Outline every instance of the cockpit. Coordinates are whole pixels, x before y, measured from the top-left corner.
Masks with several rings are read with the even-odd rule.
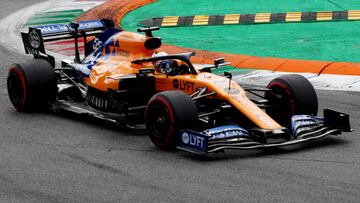
[[[198,74],[198,72],[194,67],[190,61],[190,57],[194,54],[193,52],[170,55],[164,54],[160,52],[161,53],[157,55],[155,54],[150,58],[146,58],[138,59],[134,61],[132,61],[132,63],[139,64],[148,63],[146,62],[151,62],[154,68],[156,73],[171,75],[171,76],[187,74]]]

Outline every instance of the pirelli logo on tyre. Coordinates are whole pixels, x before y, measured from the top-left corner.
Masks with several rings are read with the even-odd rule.
[[[173,27],[196,26],[228,25],[233,25],[237,24],[240,25],[253,24],[276,23],[289,23],[312,22],[337,21],[345,21],[360,20],[360,10],[348,10],[344,11],[328,11],[306,12],[295,12],[273,13],[240,14],[212,15],[179,16],[169,16],[153,18],[141,21],[140,24],[143,26],[150,26]]]

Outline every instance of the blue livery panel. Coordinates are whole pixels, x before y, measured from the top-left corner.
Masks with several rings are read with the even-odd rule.
[[[91,52],[95,51],[100,52],[102,47],[104,46],[107,41],[109,41],[113,43],[113,36],[117,33],[121,32],[123,30],[116,28],[111,28],[109,29],[108,29],[101,34],[100,34],[97,36],[96,37],[92,43],[92,46],[90,47],[89,48]],[[118,44],[117,46],[119,46]]]
[[[181,130],[178,134],[178,147],[193,152],[202,154],[206,154],[207,152],[208,136],[204,134],[189,130]]]
[[[296,138],[298,134],[307,130],[313,129],[315,125],[316,126],[324,123],[324,119],[320,117],[308,115],[294,115],[291,119],[291,133],[294,138]]]
[[[238,126],[232,125],[223,126],[205,130],[201,132],[198,132],[190,130],[181,130],[178,134],[178,148],[200,154],[207,154],[208,146],[209,141],[225,139],[237,137],[250,137],[249,132],[244,129]]]

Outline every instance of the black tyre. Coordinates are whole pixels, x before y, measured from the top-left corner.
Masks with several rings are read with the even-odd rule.
[[[267,92],[265,96],[275,107],[270,108],[266,109],[267,113],[280,124],[286,127],[290,127],[291,119],[292,116],[298,114],[317,115],[318,109],[318,101],[316,92],[314,88],[310,82],[303,76],[294,74],[285,75],[272,80],[267,86],[271,91]]]
[[[21,63],[16,63],[11,66],[8,74],[7,83],[8,94],[13,105],[18,111],[22,112],[26,112],[47,109],[49,106],[49,102],[54,101],[56,98],[57,91],[56,78],[52,67],[48,61],[41,59],[35,59],[26,63],[20,64]]]
[[[150,138],[157,147],[161,149],[174,149],[176,145],[177,140],[176,135],[180,129],[191,128],[198,124],[198,114],[196,106],[190,97],[186,94],[180,91],[166,91],[164,92],[158,93],[149,100],[147,108],[145,114],[145,119],[146,127],[148,131]]]

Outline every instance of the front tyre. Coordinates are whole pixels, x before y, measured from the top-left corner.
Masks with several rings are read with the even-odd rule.
[[[151,98],[148,104],[145,114],[145,121],[147,130],[151,140],[158,148],[167,150],[176,148],[176,135],[179,130],[194,127],[198,122],[198,114],[196,105],[188,95],[180,91],[166,91],[164,92],[158,93]]]
[[[49,62],[45,60],[41,59],[35,59],[22,64],[18,63],[11,65],[8,75],[7,82],[7,88],[9,97],[14,107],[20,112],[27,112],[46,109],[49,105],[49,103],[55,100],[57,92],[56,79],[53,69]]]
[[[304,114],[305,115],[317,115],[318,109],[318,101],[316,92],[314,88],[310,82],[306,78],[301,75],[293,74],[284,75],[274,79],[269,83],[267,87],[270,91],[265,94],[265,98],[275,107],[273,107],[266,109],[267,113],[280,124],[284,126],[289,128],[291,124],[291,117],[294,115]]]

